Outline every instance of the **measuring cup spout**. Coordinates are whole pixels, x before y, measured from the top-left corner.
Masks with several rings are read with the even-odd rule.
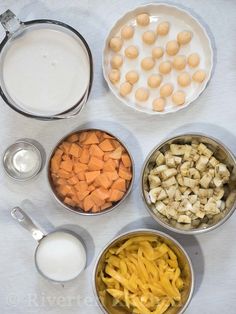
[[[44,232],[39,229],[39,228],[25,212],[19,207],[14,207],[11,212],[11,216],[16,220],[17,220],[20,225],[30,232],[33,237],[36,241],[40,241],[45,235]]]

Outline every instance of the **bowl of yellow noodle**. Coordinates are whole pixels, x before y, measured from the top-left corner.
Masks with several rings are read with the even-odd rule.
[[[188,255],[181,245],[174,239],[168,235],[159,231],[150,229],[138,229],[120,235],[107,244],[99,256],[96,263],[93,276],[93,288],[96,299],[103,313],[108,314],[126,314],[130,313],[139,314],[176,314],[184,313],[191,299],[194,288],[194,276],[192,264]]]

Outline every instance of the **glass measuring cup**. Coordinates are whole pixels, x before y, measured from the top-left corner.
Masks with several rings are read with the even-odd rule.
[[[8,10],[0,16],[0,21],[6,32],[5,38],[0,44],[0,93],[5,102],[14,110],[28,117],[43,120],[51,120],[69,118],[78,114],[86,103],[90,93],[93,77],[93,65],[91,52],[87,43],[80,33],[68,25],[59,21],[42,19],[23,22],[17,19],[13,12]]]
[[[30,232],[33,237],[38,243],[34,256],[35,265],[38,272],[45,278],[54,282],[63,283],[73,280],[78,277],[81,272],[86,268],[86,251],[83,242],[77,234],[69,230],[62,228],[58,228],[47,234],[43,232],[21,208],[16,207],[11,210],[12,217],[20,223],[20,225]]]

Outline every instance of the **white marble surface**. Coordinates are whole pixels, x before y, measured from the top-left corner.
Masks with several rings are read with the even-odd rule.
[[[1,137],[0,148],[1,154],[7,146],[19,138],[30,137],[41,142],[48,154],[58,139],[75,128],[87,124],[94,126],[101,126],[119,135],[129,147],[136,161],[136,183],[130,197],[114,212],[98,217],[82,217],[60,208],[51,196],[47,185],[45,168],[36,180],[26,183],[16,183],[5,176],[1,164],[0,189],[0,282],[0,314],[47,313],[96,314],[101,313],[94,300],[91,285],[91,276],[95,257],[105,244],[118,233],[133,227],[147,227],[161,228],[148,216],[139,194],[138,183],[141,166],[146,155],[155,145],[165,137],[186,130],[201,131],[219,138],[236,153],[236,108],[235,104],[236,94],[236,43],[235,39],[236,25],[236,0],[180,0],[175,2],[190,8],[207,23],[214,37],[217,50],[217,62],[212,80],[205,92],[190,109],[164,118],[152,117],[136,113],[125,107],[111,95],[102,77],[101,64],[101,54],[104,39],[112,23],[126,11],[146,1],[131,0],[127,1],[109,0],[98,1],[94,0],[43,0],[39,1],[27,0],[0,0],[0,13],[10,8],[23,20],[39,18],[52,18],[68,23],[80,31],[88,41],[94,57],[95,75],[91,97],[83,112],[73,120],[52,122],[41,122],[28,119],[16,113],[0,100],[0,128]],[[186,313],[191,314],[236,314],[236,257],[235,234],[236,214],[224,226],[208,234],[192,237],[175,235],[186,248],[193,260],[196,277],[196,290],[192,301]],[[28,212],[47,229],[51,229],[49,221],[54,225],[72,225],[82,232],[89,249],[89,264],[85,272],[74,282],[63,287],[47,282],[37,274],[33,261],[33,255],[36,244],[27,231],[23,230],[10,216],[10,210],[13,206],[21,204],[24,199],[31,200],[22,203]],[[3,33],[1,28],[1,38]]]

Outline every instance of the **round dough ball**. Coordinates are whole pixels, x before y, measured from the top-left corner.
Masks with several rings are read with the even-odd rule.
[[[168,34],[169,30],[170,27],[169,22],[166,21],[161,23],[157,26],[157,34],[161,36],[164,36]]]
[[[164,98],[167,97],[169,97],[173,92],[174,88],[172,84],[170,83],[165,83],[167,84],[163,84],[160,89],[160,96]]]
[[[134,30],[133,26],[129,25],[125,25],[121,30],[121,37],[125,40],[131,39],[132,38],[134,34]]]
[[[123,63],[123,56],[119,54],[115,54],[111,59],[111,66],[113,69],[117,69],[121,67]]]
[[[123,95],[123,97],[128,95],[132,90],[132,86],[129,82],[125,82],[120,85],[120,88],[119,92],[122,97]]]
[[[177,40],[180,45],[184,45],[187,44],[191,41],[192,37],[192,33],[189,31],[181,31],[183,32],[178,33],[177,38]]]
[[[137,15],[136,20],[137,24],[141,26],[145,26],[149,25],[150,21],[150,19],[149,14],[145,13]]]
[[[170,61],[165,61],[161,63],[160,62],[159,69],[160,73],[165,74],[166,74],[170,73],[172,68],[171,63]]]
[[[165,99],[161,97],[160,98],[154,99],[152,105],[153,110],[156,111],[160,112],[164,111],[165,105]]]
[[[177,55],[179,56],[175,56],[173,60],[173,67],[177,70],[179,71],[184,69],[186,65],[186,57],[183,55]]]
[[[133,45],[130,46],[125,49],[125,53],[126,57],[130,59],[134,59],[137,58],[138,54],[139,56],[139,51],[137,47]]]
[[[132,70],[128,72],[127,72],[125,77],[127,81],[131,84],[135,84],[139,79],[139,75],[136,71]]]
[[[110,81],[114,84],[118,83],[120,79],[120,71],[117,69],[112,69],[108,75]]]
[[[151,45],[155,42],[156,38],[156,35],[154,31],[146,31],[145,33],[144,31],[142,38],[144,43],[149,44],[147,45]]]
[[[154,67],[155,63],[153,58],[151,57],[145,57],[141,62],[141,66],[143,69],[143,70],[147,71],[152,69]]]
[[[203,70],[197,70],[193,75],[192,77],[195,82],[201,83],[205,80],[206,76],[206,72]]]
[[[110,43],[109,45],[111,49],[115,52],[117,52],[121,50],[123,44],[123,40],[119,37],[113,37],[112,39],[111,37]]]
[[[149,76],[147,83],[148,83],[149,87],[154,88],[155,88],[159,87],[162,81],[162,76],[159,74],[151,74],[153,75]]]
[[[184,72],[180,74],[179,74],[177,78],[178,84],[183,87],[184,87],[188,86],[191,82],[191,77],[189,73],[185,72]]]
[[[135,97],[137,101],[143,102],[147,101],[147,100],[149,97],[149,90],[147,88],[141,87],[137,89],[135,93]]]
[[[172,100],[174,104],[180,106],[178,105],[183,105],[185,103],[185,99],[186,97],[184,92],[182,91],[177,91],[175,92],[174,92],[172,96]]]
[[[193,68],[198,66],[200,62],[200,56],[196,53],[191,53],[193,54],[189,55],[187,60],[189,65],[189,66]]]
[[[167,41],[166,47],[166,51],[169,56],[173,56],[177,54],[180,48],[180,47],[177,41],[176,40],[172,40],[168,42]]]
[[[154,47],[152,50],[152,57],[155,59],[159,59],[163,56],[164,52],[164,49],[161,47]]]

